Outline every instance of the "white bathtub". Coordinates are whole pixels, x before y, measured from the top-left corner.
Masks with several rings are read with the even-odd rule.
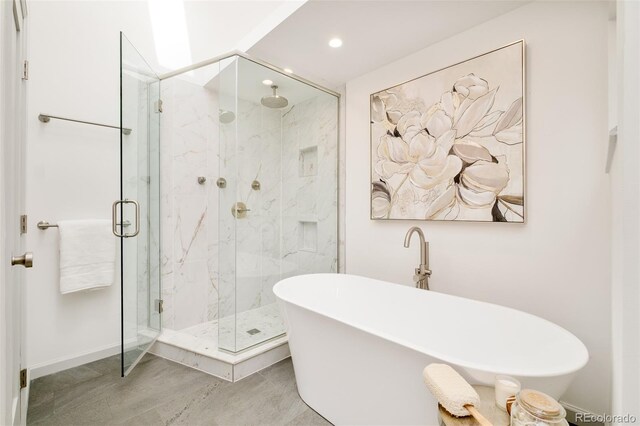
[[[566,390],[574,376],[588,361],[588,351],[581,341],[568,331],[544,319],[510,308],[352,275],[331,274],[299,275],[279,282],[273,289],[283,310],[299,393],[307,404],[331,422],[338,425],[401,425],[437,425],[437,403],[423,383],[422,370],[428,363],[439,362],[450,364],[472,384],[492,384],[497,373],[516,377],[527,387],[543,391],[559,398]]]

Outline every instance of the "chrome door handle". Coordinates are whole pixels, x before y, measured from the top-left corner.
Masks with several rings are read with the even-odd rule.
[[[21,256],[12,256],[11,261],[11,265],[13,266],[17,265],[21,265],[25,267],[26,268],[31,268],[33,265],[33,253],[31,252],[27,252]]]
[[[114,235],[118,237],[127,238],[134,237],[138,235],[140,230],[140,207],[138,202],[134,200],[125,199],[123,200],[116,200],[112,205],[112,231]],[[135,207],[135,227],[133,233],[118,233],[117,227],[120,225],[117,221],[117,206],[125,204],[133,204]],[[123,224],[127,223],[124,220]]]

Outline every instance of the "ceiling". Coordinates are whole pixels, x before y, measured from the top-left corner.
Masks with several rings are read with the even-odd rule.
[[[118,22],[130,41],[144,56],[156,73],[160,74],[177,69],[235,50],[245,51],[301,6],[307,0],[252,0],[232,1],[210,0],[203,1],[187,0],[147,0],[145,1],[79,1],[71,3],[76,14],[81,10],[88,14],[103,15],[117,11]],[[61,5],[66,2],[54,2]]]
[[[231,1],[203,1],[183,0],[191,48],[193,62],[205,60],[217,55],[234,50],[246,51],[257,41],[279,24],[294,11],[298,9],[307,0],[253,0]]]
[[[352,79],[419,50],[521,6],[530,0],[485,0],[481,1],[435,0],[410,1],[402,0],[376,0],[372,1],[352,0],[310,0],[259,41],[248,51],[251,55],[281,67],[291,68],[294,73],[331,88],[337,88]],[[334,37],[342,38],[344,45],[336,49],[328,46],[328,40]]]

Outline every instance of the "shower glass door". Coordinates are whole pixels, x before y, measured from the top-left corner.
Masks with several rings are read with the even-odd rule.
[[[160,80],[144,59],[121,32],[120,39],[121,62],[120,77],[121,136],[120,142],[121,199],[114,204],[114,233],[120,236],[121,294],[122,376],[128,374],[147,351],[161,332],[161,327],[160,240],[160,193],[159,189],[160,145]]]

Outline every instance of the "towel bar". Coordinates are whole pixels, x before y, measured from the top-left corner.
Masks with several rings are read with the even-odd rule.
[[[128,135],[132,133],[132,129],[128,128],[121,128],[121,127],[86,121],[55,116],[47,114],[39,114],[38,119],[43,123],[48,123],[52,119],[67,121],[97,126],[104,127],[108,128],[121,129],[123,134]]]
[[[50,224],[49,222],[45,221],[41,221],[37,223],[37,227],[42,230],[46,230],[46,229],[54,227],[58,227],[58,225],[56,224]],[[117,225],[121,225],[125,227],[127,227],[131,225],[130,221],[126,220],[121,224],[122,223],[117,223]]]

